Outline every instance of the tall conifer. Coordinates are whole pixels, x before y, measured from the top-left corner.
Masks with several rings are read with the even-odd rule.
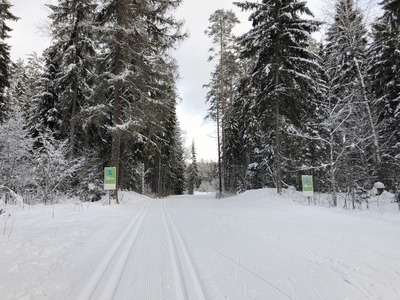
[[[274,152],[277,193],[281,193],[282,189],[282,139],[283,125],[285,122],[289,126],[301,126],[310,110],[310,95],[317,89],[314,75],[319,66],[316,62],[316,55],[309,50],[310,35],[318,29],[321,23],[303,18],[307,16],[313,16],[306,3],[293,0],[263,0],[259,2],[235,2],[241,9],[253,11],[249,18],[253,27],[250,31],[239,38],[239,42],[243,47],[242,58],[258,57],[256,65],[251,71],[252,79],[250,84],[257,89],[257,100],[258,119],[264,121],[264,127],[274,131],[275,138],[274,145]],[[274,115],[275,122],[274,127],[271,121],[270,115]]]
[[[13,15],[10,11],[10,9],[12,6],[8,0],[0,0],[0,123],[3,122],[6,116],[5,113],[10,107],[7,97],[5,94],[5,90],[9,85],[11,61],[10,58],[10,46],[4,41],[11,36],[9,34],[12,29],[5,23],[10,20],[13,21],[17,21],[19,18]]]
[[[161,104],[165,93],[168,94],[171,90],[164,87],[174,84],[175,76],[175,67],[171,62],[168,51],[175,46],[178,41],[182,40],[185,36],[181,31],[182,23],[178,21],[171,15],[171,11],[179,6],[182,1],[159,1],[105,0],[102,5],[98,19],[100,27],[98,27],[102,44],[102,66],[103,74],[96,88],[100,98],[107,101],[107,105],[111,104],[113,108],[112,127],[108,127],[112,134],[112,144],[111,165],[117,168],[117,182],[118,178],[121,155],[121,145],[125,138],[132,137],[140,133],[140,126],[145,123],[144,117],[152,113],[151,104]],[[147,109],[144,116],[140,108]]]
[[[372,88],[376,101],[375,106],[378,112],[378,123],[385,147],[383,159],[383,169],[385,173],[385,184],[389,187],[393,188],[395,183],[399,184],[400,138],[400,0],[385,0],[381,2],[383,11],[383,15],[376,20],[372,27],[372,32],[373,40],[368,52],[370,60],[369,74],[372,80]]]

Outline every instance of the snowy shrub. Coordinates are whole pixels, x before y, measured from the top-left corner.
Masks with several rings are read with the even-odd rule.
[[[70,167],[72,168],[70,176],[66,177],[63,187],[67,196],[73,197],[77,197],[84,202],[88,201],[91,202],[99,201],[105,193],[103,186],[103,176],[104,172],[103,163],[100,155],[96,149],[88,150],[80,153],[79,158],[77,158],[70,163]]]
[[[0,195],[2,204],[13,204],[23,206],[23,198],[10,189],[4,186],[0,185]]]
[[[42,195],[42,199],[45,204],[49,202],[52,203],[56,200],[56,196],[62,189],[62,185],[65,184],[67,178],[70,178],[79,165],[74,162],[69,162],[65,157],[68,149],[66,141],[62,142],[55,139],[50,132],[42,133],[39,138],[43,146],[35,151],[35,158],[36,164],[33,170],[33,179],[36,186]]]
[[[249,164],[246,171],[245,180],[247,188],[248,189],[252,189],[259,188],[259,181],[260,171],[259,164],[257,163],[251,163],[253,164]]]
[[[17,110],[10,112],[10,118],[4,123],[0,125],[0,177],[4,185],[18,193],[23,193],[23,192],[28,184],[32,183],[30,175],[32,155],[31,153],[32,139],[28,136],[28,132],[24,128],[24,124],[21,112]]]
[[[396,187],[395,197],[395,201],[397,202],[399,206],[399,211],[400,209],[400,184],[397,184]]]

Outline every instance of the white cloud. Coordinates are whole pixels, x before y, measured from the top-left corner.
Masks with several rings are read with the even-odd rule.
[[[47,13],[43,5],[52,1],[47,0],[38,0],[33,1],[21,0],[10,1],[13,6],[10,10],[14,15],[20,18],[17,22],[7,22],[7,24],[14,30],[10,32],[11,37],[5,41],[12,46],[11,51],[11,59],[16,62],[19,58],[26,59],[26,55],[35,52],[39,55],[50,45],[50,39],[44,36],[38,27],[42,23],[46,21]]]

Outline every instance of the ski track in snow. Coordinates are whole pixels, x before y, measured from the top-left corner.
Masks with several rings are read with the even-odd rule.
[[[106,300],[113,299],[126,263],[131,252],[132,248],[147,212],[149,206],[152,202],[147,202],[142,208],[140,212],[131,222],[126,229],[108,251],[104,257],[95,269],[93,273],[84,285],[84,286],[77,296],[72,299],[85,300],[92,299],[93,294],[96,292],[100,294],[100,296],[93,299]]]
[[[171,261],[173,265],[174,278],[176,285],[177,299],[181,300],[190,299],[194,299],[203,300],[207,299],[204,292],[201,282],[187,248],[176,226],[175,225],[167,208],[167,201],[163,200],[162,206],[164,223],[166,228],[171,254]]]

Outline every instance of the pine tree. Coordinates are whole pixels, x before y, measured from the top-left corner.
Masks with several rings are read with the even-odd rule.
[[[4,41],[10,37],[9,32],[13,30],[5,23],[9,20],[13,21],[17,21],[19,18],[13,15],[9,10],[12,6],[8,0],[0,0],[0,124],[5,120],[5,112],[10,109],[9,101],[5,94],[5,89],[9,86],[11,61],[10,56],[10,46]]]
[[[217,122],[217,132],[219,175],[219,189],[221,194],[227,185],[227,170],[225,144],[225,125],[228,106],[227,84],[228,68],[234,64],[234,58],[232,54],[234,50],[234,44],[235,38],[232,32],[234,26],[240,22],[232,10],[226,11],[222,9],[219,9],[212,14],[209,18],[210,25],[205,32],[205,34],[212,38],[214,46],[218,49],[212,48],[208,50],[214,53],[209,57],[209,62],[217,57],[219,58],[219,63],[217,67],[218,71],[213,74],[216,77],[219,72],[219,80],[215,78],[212,80],[219,82],[219,98],[215,99],[213,105],[218,110],[212,113],[218,117],[213,119]],[[216,86],[207,85],[207,87],[215,89]],[[219,125],[221,124],[221,136],[222,140],[221,142]],[[224,184],[222,184],[222,175],[224,178]],[[222,159],[223,169],[221,166],[221,155]],[[210,97],[208,97],[208,101],[212,101]],[[232,89],[230,89],[230,93],[232,94]],[[218,122],[220,118],[222,122]]]
[[[249,2],[233,3],[244,10],[254,11],[249,18],[253,27],[250,31],[239,38],[239,42],[243,47],[242,57],[246,58],[257,57],[257,64],[251,71],[252,79],[250,83],[256,90],[256,106],[259,113],[258,118],[263,123],[263,127],[274,132],[274,152],[277,192],[282,193],[282,157],[284,153],[282,146],[283,123],[288,124],[286,127],[294,126],[299,128],[303,123],[305,118],[310,110],[312,94],[316,89],[316,82],[314,77],[319,67],[316,63],[316,55],[309,50],[310,35],[318,29],[320,22],[304,19],[303,16],[312,16],[311,11],[307,8],[306,3],[290,0],[264,0],[257,3]],[[274,127],[270,119],[270,115],[274,116],[275,122]]]

